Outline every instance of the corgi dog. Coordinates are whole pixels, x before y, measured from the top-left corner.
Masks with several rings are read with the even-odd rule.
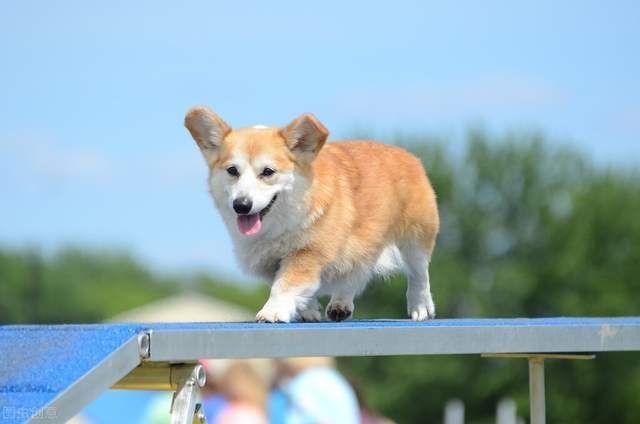
[[[205,107],[195,107],[186,114],[185,125],[201,150],[209,170],[208,184],[214,202],[230,232],[238,262],[248,271],[271,282],[270,296],[255,318],[260,322],[321,321],[319,296],[330,296],[325,312],[328,319],[342,322],[354,313],[354,298],[362,292],[374,275],[387,275],[403,269],[407,277],[406,301],[408,317],[420,321],[435,317],[435,309],[430,288],[428,268],[439,228],[439,219],[435,193],[419,159],[401,148],[370,141],[350,141],[326,143],[329,132],[312,114],[303,114],[282,129],[261,126],[233,129],[211,110]]]

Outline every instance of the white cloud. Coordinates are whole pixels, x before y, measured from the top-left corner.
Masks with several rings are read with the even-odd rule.
[[[206,177],[206,166],[196,151],[171,151],[131,152],[127,151],[109,152],[87,147],[68,146],[48,139],[24,138],[0,138],[0,178],[6,183],[18,186],[48,188],[58,185],[73,186],[97,186],[122,190],[132,189],[137,190],[142,185],[148,190],[156,186],[161,189],[167,185],[196,184],[202,185]]]
[[[540,79],[527,77],[503,75],[504,76],[489,76],[466,82],[462,82],[457,89],[450,87],[448,91],[440,92],[441,96],[452,95],[454,103],[459,102],[470,107],[509,107],[550,106],[565,103],[568,96],[560,90],[548,83]]]
[[[490,119],[505,112],[521,111],[526,112],[546,108],[562,106],[569,101],[569,94],[541,78],[507,74],[503,75],[496,74],[465,79],[450,80],[441,83],[431,82],[402,86],[392,89],[370,89],[348,93],[336,103],[343,114],[355,116],[357,121],[372,121],[382,117],[395,116],[402,120],[420,118],[427,116],[442,120],[452,119],[457,120],[466,120],[480,117]]]
[[[95,150],[65,146],[61,145],[50,140],[38,140],[31,138],[7,138],[0,141],[0,163],[4,170],[21,179],[45,179],[49,182],[53,180],[58,182],[72,179],[93,182],[103,182],[109,179],[112,175],[113,166],[108,157],[103,153]]]

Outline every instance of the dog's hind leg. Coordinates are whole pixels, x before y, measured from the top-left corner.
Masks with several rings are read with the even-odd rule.
[[[322,320],[322,315],[320,309],[320,305],[317,299],[315,298],[308,301],[308,303],[301,308],[299,308],[297,312],[301,320],[305,322],[318,322]]]
[[[406,293],[407,307],[407,313],[410,318],[415,321],[422,321],[435,317],[435,308],[430,287],[429,274],[428,270],[430,258],[430,249],[425,248],[420,243],[412,242],[399,246],[406,269],[407,281],[407,289]]]

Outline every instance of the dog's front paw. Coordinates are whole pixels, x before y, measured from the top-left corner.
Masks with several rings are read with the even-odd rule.
[[[423,321],[435,318],[435,306],[431,295],[427,293],[421,293],[413,296],[408,296],[407,303],[407,313],[410,318],[415,321]]]
[[[339,301],[330,301],[326,309],[326,314],[329,319],[337,322],[345,320],[351,317],[354,310],[354,306],[352,302],[348,303]]]
[[[296,316],[296,307],[294,301],[286,299],[277,299],[279,300],[269,299],[262,309],[256,314],[256,322],[271,322],[269,323],[282,322],[287,323],[295,320]]]

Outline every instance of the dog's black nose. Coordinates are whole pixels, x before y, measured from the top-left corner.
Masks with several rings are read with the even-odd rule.
[[[234,200],[233,203],[233,208],[237,214],[247,214],[251,211],[252,207],[252,200],[247,197],[242,196],[244,197],[239,197]]]

